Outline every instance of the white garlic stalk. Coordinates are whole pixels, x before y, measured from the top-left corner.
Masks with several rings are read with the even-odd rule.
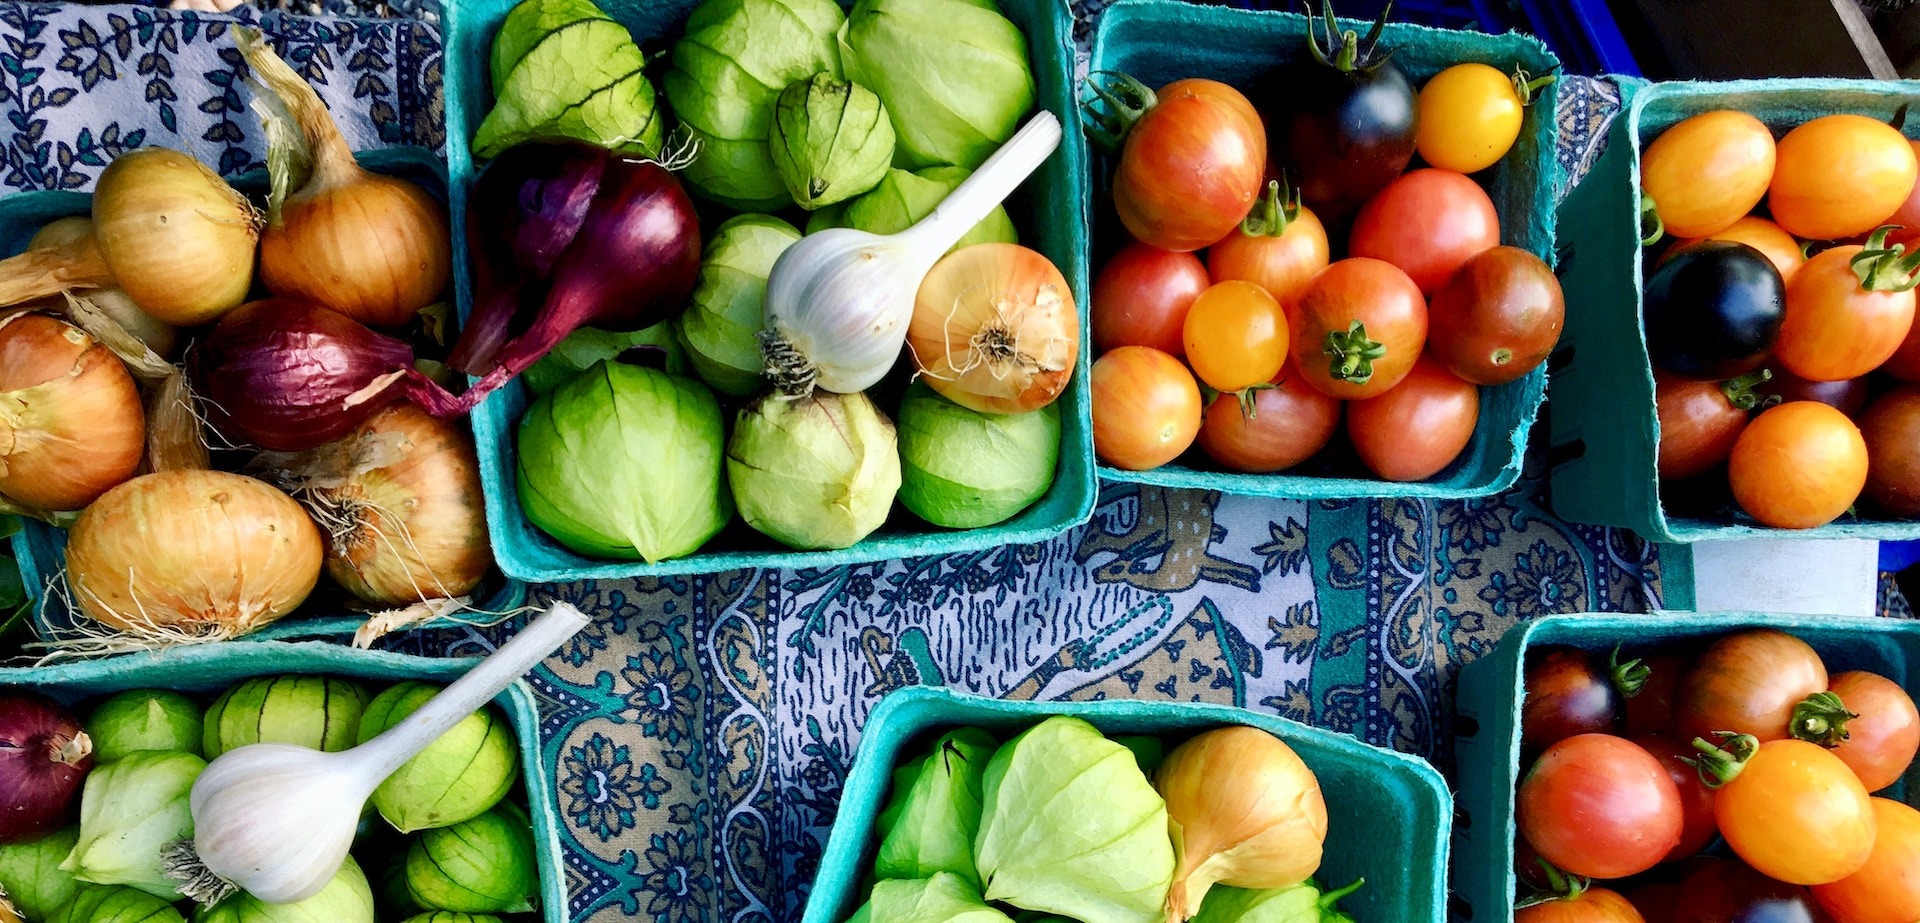
[[[286,744],[252,744],[233,749],[213,761],[196,780],[189,798],[195,829],[192,842],[179,844],[166,856],[166,874],[183,882],[181,893],[209,905],[238,888],[269,904],[293,903],[313,896],[333,878],[347,857],[365,801],[389,775],[495,696],[589,623],[588,617],[566,602],[556,602],[550,610],[405,719],[369,742],[342,752],[329,753]]]
[[[1058,118],[1041,110],[920,222],[901,232],[884,236],[853,229],[829,229],[805,237],[782,252],[769,275],[761,340],[769,377],[786,396],[803,397],[817,387],[836,393],[856,393],[876,384],[896,362],[904,343],[919,286],[934,264],[1051,155],[1063,137]]]

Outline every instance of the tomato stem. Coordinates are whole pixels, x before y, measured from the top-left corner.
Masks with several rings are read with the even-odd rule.
[[[1632,698],[1640,694],[1652,673],[1651,667],[1638,658],[1621,662],[1621,646],[1616,645],[1609,658],[1609,674],[1611,683],[1624,698]]]
[[[1720,788],[1736,779],[1759,749],[1759,741],[1755,736],[1723,731],[1716,732],[1723,740],[1722,745],[1717,747],[1703,738],[1695,738],[1691,745],[1702,755],[1685,760],[1698,770],[1703,784],[1712,789]]]
[[[1387,353],[1385,345],[1369,338],[1364,323],[1355,319],[1345,331],[1329,331],[1325,339],[1323,352],[1329,357],[1329,375],[1335,379],[1363,385],[1372,379],[1374,361],[1385,357]]]
[[[1282,179],[1268,182],[1265,194],[1254,205],[1240,225],[1241,233],[1250,238],[1266,236],[1277,238],[1283,236],[1287,227],[1297,218],[1302,204],[1299,190],[1288,183],[1286,173],[1282,170]]]
[[[1319,63],[1349,74],[1356,72],[1369,73],[1384,65],[1392,56],[1391,51],[1375,60],[1374,55],[1393,5],[1392,0],[1386,4],[1364,40],[1353,30],[1341,30],[1330,0],[1322,0],[1322,13],[1326,35],[1326,48],[1322,47],[1320,37],[1314,28],[1315,15],[1310,0],[1302,0],[1309,23],[1308,37],[1310,54]]]
[[[1779,395],[1768,395],[1764,397],[1755,391],[1755,387],[1770,380],[1772,376],[1771,371],[1763,368],[1721,383],[1720,388],[1730,405],[1737,409],[1751,411],[1764,404],[1768,406],[1779,401]]]
[[[1650,246],[1660,241],[1665,235],[1665,226],[1658,213],[1655,201],[1650,194],[1642,190],[1641,197],[1641,246]]]
[[[1094,97],[1079,102],[1088,119],[1085,133],[1098,145],[1108,151],[1118,151],[1133,125],[1158,103],[1156,92],[1136,78],[1120,72],[1100,71],[1089,74],[1084,84]]]
[[[1830,690],[1811,695],[1793,708],[1789,733],[1794,738],[1815,743],[1831,750],[1849,738],[1848,721],[1860,716],[1848,710],[1839,696]]]
[[[1899,226],[1889,225],[1876,229],[1868,239],[1863,250],[1850,259],[1850,266],[1860,281],[1862,290],[1872,292],[1904,292],[1913,290],[1920,285],[1920,252],[1908,255],[1903,244],[1888,245],[1885,238]]]
[[[1539,78],[1534,78],[1517,64],[1512,76],[1512,83],[1516,94],[1523,108],[1532,104],[1538,91],[1555,82],[1559,78],[1551,72]]]
[[[1363,877],[1340,889],[1323,893],[1318,904],[1323,909],[1332,909],[1335,903],[1356,892],[1366,883]]]

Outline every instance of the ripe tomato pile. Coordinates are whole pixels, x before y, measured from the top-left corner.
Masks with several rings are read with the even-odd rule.
[[[1824,525],[1850,510],[1863,493],[1880,512],[1901,518],[1920,514],[1920,385],[1920,332],[1914,324],[1920,256],[1908,252],[1920,237],[1920,140],[1908,140],[1895,126],[1858,115],[1828,115],[1804,122],[1776,142],[1769,128],[1747,113],[1723,110],[1690,117],[1659,134],[1642,153],[1642,192],[1655,230],[1677,238],[1654,252],[1644,291],[1643,321],[1654,370],[1660,436],[1657,467],[1663,482],[1704,477],[1683,490],[1665,490],[1669,502],[1714,496],[1723,478],[1739,508],[1765,526],[1798,529]]]
[[[1089,324],[1098,358],[1092,370],[1094,443],[1102,462],[1139,471],[1173,462],[1195,445],[1218,467],[1267,474],[1297,466],[1326,448],[1344,416],[1352,448],[1374,476],[1400,482],[1440,474],[1468,447],[1480,412],[1479,388],[1517,380],[1539,365],[1557,342],[1565,310],[1554,271],[1530,252],[1500,245],[1499,218],[1487,193],[1468,175],[1496,164],[1516,142],[1536,81],[1482,64],[1459,64],[1433,77],[1418,92],[1378,43],[1378,26],[1364,39],[1352,32],[1310,36],[1312,59],[1270,75],[1251,100],[1232,86],[1205,79],[1181,79],[1153,91],[1123,75],[1100,75],[1094,118],[1123,141],[1112,175],[1112,206],[1132,241],[1106,262],[1094,284]]]
[[[1526,665],[1521,734],[1523,771],[1517,794],[1516,872],[1524,885],[1518,923],[1758,921],[1856,923],[1920,920],[1920,810],[1873,794],[1899,782],[1920,749],[1920,714],[1904,689],[1884,676],[1858,671],[1831,674],[1816,650],[1780,630],[1756,629],[1723,636],[1701,651],[1664,650],[1624,662],[1566,646],[1533,650]]]

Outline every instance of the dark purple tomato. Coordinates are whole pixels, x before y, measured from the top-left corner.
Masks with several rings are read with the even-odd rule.
[[[1532,651],[1525,672],[1525,696],[1522,708],[1522,746],[1527,752],[1537,752],[1561,740],[1582,734],[1613,732],[1620,710],[1620,697],[1603,666],[1592,654],[1572,647],[1548,646]]]

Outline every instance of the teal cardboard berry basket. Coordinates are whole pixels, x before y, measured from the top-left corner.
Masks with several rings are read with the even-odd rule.
[[[1651,84],[1623,78],[1623,109],[1612,126],[1604,154],[1561,206],[1567,264],[1562,269],[1567,301],[1567,326],[1562,343],[1569,356],[1553,380],[1553,410],[1549,415],[1555,458],[1566,460],[1551,473],[1551,504],[1558,515],[1572,521],[1630,528],[1651,541],[1673,543],[1759,537],[1897,539],[1920,538],[1920,522],[1847,517],[1814,529],[1785,530],[1762,527],[1748,517],[1674,511],[1663,499],[1656,466],[1660,430],[1654,407],[1654,380],[1641,317],[1645,270],[1640,242],[1640,157],[1643,146],[1680,120],[1709,111],[1731,108],[1753,114],[1778,134],[1818,116],[1852,112],[1888,121],[1902,105],[1920,97],[1920,83],[1816,79]],[[1910,119],[1908,134],[1920,130]]]
[[[1509,384],[1481,388],[1479,417],[1471,441],[1458,460],[1429,480],[1405,483],[1374,479],[1356,460],[1317,470],[1312,460],[1293,471],[1267,475],[1232,473],[1212,464],[1196,447],[1174,462],[1146,472],[1099,466],[1101,479],[1279,498],[1322,499],[1377,497],[1463,498],[1489,495],[1512,487],[1520,474],[1529,431],[1546,391],[1544,366]],[[1153,88],[1183,77],[1211,78],[1245,89],[1270,69],[1306,60],[1309,19],[1301,14],[1198,5],[1170,0],[1118,0],[1102,14],[1092,51],[1092,70],[1127,72]],[[1555,204],[1564,177],[1556,156],[1555,85],[1548,85],[1527,109],[1521,132],[1512,150],[1495,167],[1476,175],[1490,195],[1499,218],[1502,244],[1524,248],[1552,265],[1555,261]],[[1536,38],[1516,33],[1490,35],[1394,22],[1386,26],[1380,45],[1417,86],[1451,64],[1480,62],[1510,73],[1517,65],[1535,76],[1555,71],[1561,62]],[[1090,194],[1104,199],[1107,183],[1096,178]],[[1324,456],[1345,442],[1345,433],[1336,433]],[[1369,24],[1341,21],[1364,36]]]
[[[45,667],[0,669],[0,687],[24,687],[73,707],[128,689],[167,689],[204,697],[202,704],[218,691],[249,678],[293,673],[338,676],[362,681],[375,688],[410,679],[445,685],[479,662],[477,658],[424,658],[378,651],[359,651],[324,642],[272,643],[236,641],[127,655],[107,660],[69,663]],[[545,923],[568,923],[567,895],[551,777],[541,754],[538,702],[525,680],[517,680],[493,701],[515,732],[521,784],[531,819],[539,877],[539,919]],[[370,880],[378,870],[368,869]]]
[[[63,590],[66,530],[28,519],[10,539],[24,587],[33,607],[35,630],[43,639],[61,634],[78,623],[65,592],[49,592],[58,583]],[[36,230],[55,219],[89,213],[91,195],[68,191],[34,191],[0,197],[0,255],[22,253]],[[249,636],[261,640],[350,635],[365,621],[365,615],[344,611],[344,594],[329,594],[324,589],[299,610]],[[369,170],[409,178],[444,200],[446,170],[434,152],[419,148],[393,148],[360,154],[359,160]],[[505,613],[518,609],[525,601],[526,586],[496,574],[489,576],[476,594],[476,606],[488,613]],[[235,178],[234,186],[251,195],[263,194],[267,183],[263,172]],[[439,619],[425,624],[433,628],[459,624],[453,620]],[[475,614],[474,620],[488,620],[491,616]]]
[[[892,770],[910,745],[928,743],[939,731],[973,725],[994,732],[1002,741],[1045,718],[1060,714],[1082,718],[1108,734],[1156,734],[1171,746],[1200,731],[1227,725],[1246,725],[1265,730],[1286,742],[1315,773],[1326,801],[1329,826],[1319,878],[1336,888],[1363,876],[1367,884],[1341,904],[1355,919],[1417,923],[1438,923],[1446,918],[1445,875],[1448,833],[1453,815],[1452,796],[1439,773],[1422,760],[1367,745],[1349,736],[1234,707],[1202,703],[1125,700],[1050,702],[996,700],[934,687],[911,687],[888,695],[868,717],[802,919],[804,923],[840,923],[866,900],[865,888],[877,846],[871,831],[889,793]]]
[[[1619,645],[1632,657],[1689,641],[1705,642],[1736,630],[1765,627],[1792,633],[1817,650],[1831,673],[1869,669],[1898,683],[1911,694],[1920,695],[1920,622],[1875,618],[1781,616],[1752,613],[1660,613],[1636,615],[1597,613],[1545,617],[1517,625],[1505,634],[1493,652],[1464,668],[1459,679],[1457,749],[1459,810],[1453,846],[1453,887],[1470,912],[1462,915],[1473,923],[1512,923],[1516,883],[1513,848],[1517,832],[1513,798],[1520,778],[1520,715],[1528,650],[1544,645],[1566,645],[1606,655]],[[1891,793],[1911,803],[1920,770],[1910,770],[1907,780]]]
[[[1012,519],[994,526],[958,531],[930,527],[897,507],[885,526],[861,542],[844,550],[793,551],[753,534],[737,521],[693,555],[657,562],[594,559],[569,550],[533,525],[522,512],[516,479],[518,424],[532,397],[518,380],[489,396],[474,413],[491,534],[497,558],[507,575],[532,582],[706,573],[745,568],[828,567],[852,563],[979,550],[1046,540],[1088,520],[1098,490],[1092,462],[1087,349],[1084,339],[1068,391],[1061,396],[1062,442],[1054,479],[1046,494]],[[1068,139],[1007,204],[1024,244],[1046,255],[1065,275],[1083,312],[1088,300],[1083,150],[1073,97],[1071,15],[1061,0],[1003,0],[997,6],[1026,36],[1038,107],[1059,116]],[[463,320],[472,306],[472,251],[465,240],[467,197],[482,164],[474,161],[469,141],[493,103],[489,66],[493,37],[516,0],[478,0],[447,4],[442,26],[446,39],[447,150],[452,192],[457,305]],[[679,35],[696,0],[600,0],[597,5],[627,28],[644,49],[664,48]]]

